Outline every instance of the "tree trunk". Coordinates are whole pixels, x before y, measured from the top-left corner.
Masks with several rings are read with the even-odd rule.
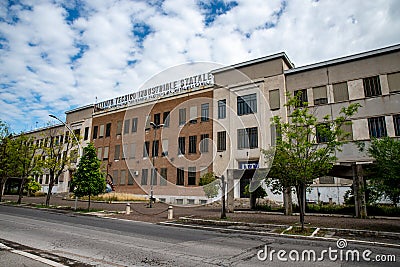
[[[0,185],[0,203],[3,199],[3,194],[5,182],[3,182],[3,178],[1,178]]]
[[[256,208],[256,199],[257,201],[256,197],[255,192],[250,192],[250,209],[252,210]]]
[[[304,226],[305,208],[305,197],[306,189],[304,184],[301,184],[296,186],[296,190],[298,202],[300,215],[300,221],[302,229],[303,232],[304,230]]]
[[[50,199],[52,190],[54,183],[52,180],[49,184],[48,191],[46,198],[46,203],[44,204],[48,207],[50,204]]]
[[[291,214],[292,216],[292,197],[291,186],[284,188],[283,196],[284,208],[284,215],[290,216]]]
[[[89,194],[88,203],[88,211],[90,211],[90,206],[91,198],[91,194]]]
[[[18,199],[17,204],[21,204],[21,203],[23,196],[23,191],[25,183],[25,178],[23,177],[21,177],[21,182],[19,188],[19,195]]]

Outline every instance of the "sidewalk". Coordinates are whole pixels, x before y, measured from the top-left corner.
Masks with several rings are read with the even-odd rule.
[[[209,227],[218,230],[222,229],[226,230],[230,229],[234,230],[262,232],[274,234],[278,234],[290,226],[298,225],[299,216],[284,216],[283,214],[259,212],[244,211],[232,213],[227,213],[227,219],[220,221],[220,208],[211,206],[201,206],[193,207],[173,206],[174,220],[167,220],[167,215],[168,205],[164,203],[155,203],[153,208],[148,208],[148,203],[142,202],[134,203],[130,203],[131,214],[125,215],[126,203],[117,203],[91,202],[91,209],[105,211],[101,212],[96,211],[89,214],[92,215],[130,220],[158,223],[169,222],[176,226]],[[346,216],[337,216],[317,215],[307,214],[305,218],[306,226],[314,229],[320,228],[315,235],[321,237],[340,238],[366,240],[374,242],[380,242],[400,245],[400,218],[379,218],[359,219]],[[51,205],[67,207],[74,207],[75,203],[73,200],[67,200],[55,194],[51,199]],[[28,203],[45,204],[45,197],[23,197],[23,203]],[[87,208],[87,201],[77,201],[77,207],[83,209]],[[3,201],[16,201],[18,196],[5,196]]]

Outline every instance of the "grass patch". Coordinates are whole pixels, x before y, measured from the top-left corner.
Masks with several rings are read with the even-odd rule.
[[[142,202],[146,202],[149,200],[144,197],[126,193],[117,193],[113,192],[115,193],[109,193],[101,194],[97,196],[93,196],[91,197],[91,201],[104,201],[108,202],[115,201],[128,202],[126,201]],[[85,197],[79,198],[82,200],[89,200],[88,196],[83,196]],[[73,195],[72,198],[76,198]]]
[[[283,232],[284,234],[295,235],[310,236],[316,229],[316,227],[304,227],[303,231],[300,226],[295,226],[288,230]]]

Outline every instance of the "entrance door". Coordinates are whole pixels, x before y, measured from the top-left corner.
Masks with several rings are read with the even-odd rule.
[[[255,169],[246,169],[248,170],[244,170],[243,174],[240,180],[240,198],[249,198],[249,196],[247,196],[244,194],[245,190],[245,188],[250,182],[255,172]]]

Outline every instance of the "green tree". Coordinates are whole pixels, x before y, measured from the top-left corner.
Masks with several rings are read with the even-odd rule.
[[[250,207],[254,208],[256,207],[256,203],[258,199],[263,198],[267,196],[267,193],[262,186],[258,186],[257,189],[252,192],[250,192],[250,184],[249,184],[245,186],[244,191],[244,195],[250,197],[251,197],[251,201],[254,203],[250,203]]]
[[[394,205],[399,204],[400,196],[400,141],[388,137],[380,139],[374,139],[371,144],[368,150],[369,155],[373,157],[375,161],[373,165],[370,169],[370,178],[371,186],[376,189],[380,192],[385,196],[391,200]]]
[[[40,183],[36,182],[33,178],[34,177],[28,177],[27,182],[25,184],[25,188],[24,188],[27,192],[28,196],[32,195],[33,194],[41,189],[41,187]]]
[[[280,180],[281,188],[288,186],[292,186],[296,189],[297,198],[300,210],[300,222],[304,230],[304,223],[306,199],[306,189],[313,181],[313,179],[326,175],[333,166],[336,159],[335,152],[338,151],[344,142],[343,137],[347,134],[341,129],[348,119],[356,113],[360,105],[358,104],[351,104],[347,107],[341,108],[341,115],[333,119],[328,115],[324,117],[322,121],[319,121],[315,114],[308,108],[306,102],[302,103],[299,95],[292,97],[287,94],[288,102],[286,106],[288,110],[288,122],[276,115],[273,119],[273,123],[277,130],[278,136],[275,147],[264,151],[267,161],[271,163],[271,171],[268,177]],[[275,158],[271,160],[272,150],[275,152]]]
[[[12,174],[14,170],[14,166],[13,159],[11,158],[12,152],[11,154],[12,148],[12,135],[9,126],[5,122],[0,119],[0,201],[2,201],[2,198],[5,184],[7,180]]]
[[[73,179],[74,194],[78,197],[89,196],[88,209],[90,211],[90,204],[91,196],[95,196],[99,194],[104,192],[106,187],[106,182],[103,174],[100,167],[101,164],[97,157],[96,152],[95,146],[91,143],[86,147],[84,148],[83,155],[80,160],[77,171],[74,176]]]
[[[216,178],[215,174],[213,172],[209,172],[200,177],[199,185],[202,186],[206,196],[209,198],[212,198],[217,197],[220,189],[220,180]]]

